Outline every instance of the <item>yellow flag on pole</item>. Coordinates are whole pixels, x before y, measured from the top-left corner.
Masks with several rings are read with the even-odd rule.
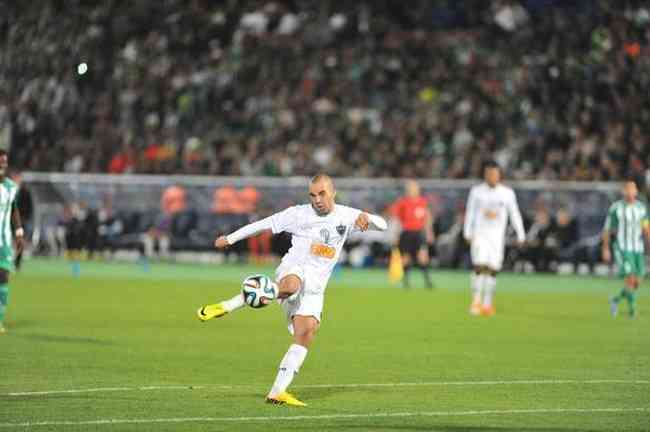
[[[398,248],[393,248],[391,253],[388,270],[389,282],[394,283],[401,281],[404,275],[404,271],[400,252]]]

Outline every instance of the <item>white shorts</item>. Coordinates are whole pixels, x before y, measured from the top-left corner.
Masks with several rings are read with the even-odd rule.
[[[321,321],[324,302],[324,294],[322,285],[317,278],[306,273],[300,265],[296,265],[289,263],[282,263],[276,270],[276,282],[279,283],[281,279],[288,275],[295,275],[302,281],[302,286],[300,290],[290,297],[281,301],[280,303],[286,315],[289,333],[293,335],[293,317],[297,315],[314,317],[320,323]]]
[[[485,236],[476,236],[472,238],[471,247],[471,254],[472,264],[475,266],[486,266],[492,270],[497,271],[501,270],[504,254],[504,249],[503,240],[498,240]]]

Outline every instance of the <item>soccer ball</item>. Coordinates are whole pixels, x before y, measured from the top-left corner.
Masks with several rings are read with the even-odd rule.
[[[270,278],[264,275],[259,274],[255,275],[249,276],[242,282],[242,292],[246,304],[253,308],[262,308],[277,298],[278,294],[277,287]]]

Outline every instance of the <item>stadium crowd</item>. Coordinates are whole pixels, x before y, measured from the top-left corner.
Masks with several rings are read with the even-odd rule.
[[[598,180],[620,179],[629,174],[645,179],[650,165],[650,7],[641,0],[500,0],[484,1],[439,0],[350,2],[307,0],[281,1],[244,1],[168,0],[157,2],[50,0],[39,2],[8,2],[0,19],[0,146],[12,149],[12,166],[25,170],[78,172],[215,174],[220,175],[308,175],[323,169],[336,176],[480,177],[481,162],[494,155],[510,177],[525,179]]]

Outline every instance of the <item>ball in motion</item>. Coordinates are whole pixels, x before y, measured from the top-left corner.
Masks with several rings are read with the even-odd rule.
[[[270,278],[264,275],[258,274],[256,275],[249,276],[242,282],[242,292],[246,304],[253,308],[261,308],[267,305],[277,298],[278,294],[277,287]]]

